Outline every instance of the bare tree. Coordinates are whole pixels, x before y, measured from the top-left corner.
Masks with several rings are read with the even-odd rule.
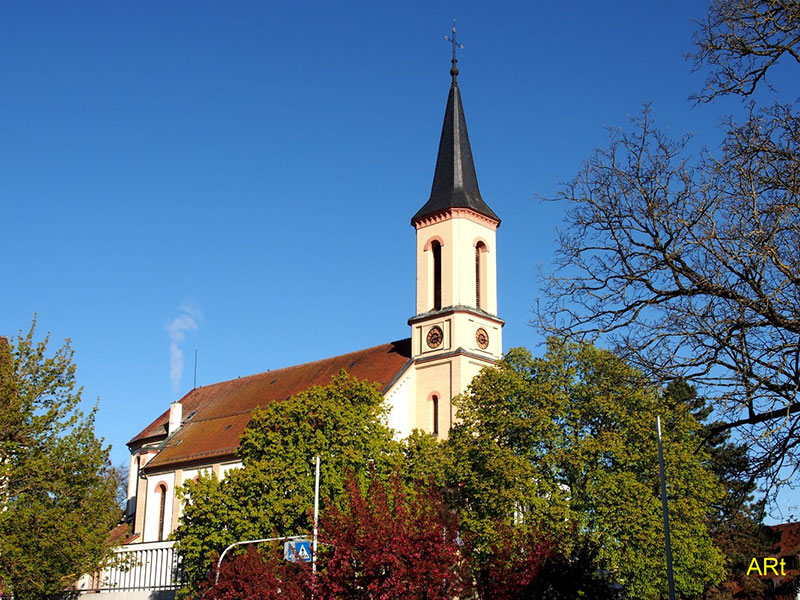
[[[800,189],[800,118],[792,105],[778,103],[760,110],[750,103],[744,122],[724,121],[725,138],[716,156],[706,150],[694,158],[687,150],[688,138],[672,139],[654,127],[647,107],[630,132],[612,130],[608,147],[593,154],[573,181],[567,184],[557,198],[569,202],[565,229],[560,233],[555,269],[545,276],[545,297],[539,304],[536,324],[547,332],[569,337],[602,337],[659,382],[681,377],[697,384],[706,396],[714,399],[718,431],[734,429],[750,443],[755,469],[773,480],[800,466]],[[711,74],[700,100],[709,100],[720,94],[750,95],[780,55],[798,56],[800,49],[800,4],[795,0],[712,0],[709,14],[696,37],[698,64],[710,66]]]
[[[127,497],[128,490],[129,468],[129,464],[124,461],[109,469],[109,477],[113,478],[115,482],[116,493],[115,497],[116,503],[123,511],[127,511],[128,495]]]
[[[746,96],[752,94],[760,83],[764,83],[767,72],[781,57],[788,56],[800,63],[800,3],[796,0],[712,0],[709,13],[693,37],[698,50],[688,56],[694,60],[696,68],[709,67],[710,73],[703,91],[694,98],[701,101],[709,101],[718,95],[731,94]]]
[[[706,154],[694,163],[686,155],[686,140],[672,140],[653,127],[647,109],[633,132],[613,131],[609,148],[595,153],[560,196],[571,204],[566,217],[568,228],[560,234],[556,270],[547,279],[545,302],[540,305],[539,322],[549,332],[567,336],[608,335],[619,351],[657,379],[684,378],[702,386],[708,395],[718,398],[718,418],[725,419],[724,428],[751,426],[752,439],[760,441],[775,419],[783,418],[785,430],[793,432],[800,405],[800,130],[800,119],[787,114],[775,119],[779,107],[761,114],[754,113],[743,127],[731,125],[720,159]],[[779,449],[771,438],[770,449]]]

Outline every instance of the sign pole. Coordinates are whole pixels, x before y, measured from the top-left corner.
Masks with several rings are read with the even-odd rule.
[[[663,515],[665,538],[669,599],[675,600],[675,595],[671,547],[667,499],[665,477],[665,468],[663,456],[660,416],[657,416],[657,433],[659,464]]]
[[[316,457],[315,481],[314,504],[313,531],[312,564],[312,574],[316,573],[317,550],[318,538],[318,525],[319,503],[320,462],[320,458],[318,454]]]

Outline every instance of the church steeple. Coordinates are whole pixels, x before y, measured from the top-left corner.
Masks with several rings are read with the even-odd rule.
[[[464,208],[472,210],[499,223],[500,219],[482,199],[478,185],[457,78],[458,70],[456,66],[455,49],[456,44],[454,40],[454,53],[451,70],[452,80],[447,102],[431,193],[429,200],[412,218],[412,225],[421,218],[454,208]]]
[[[409,319],[413,368],[409,375],[408,394],[410,399],[409,422],[415,427],[444,439],[457,417],[451,398],[466,391],[474,376],[484,367],[494,365],[502,357],[502,329],[504,322],[498,317],[497,288],[497,244],[496,233],[500,220],[482,199],[478,186],[459,90],[455,51],[462,46],[455,41],[455,26],[452,37],[445,37],[453,44],[452,77],[430,198],[411,220],[416,232],[416,314]]]

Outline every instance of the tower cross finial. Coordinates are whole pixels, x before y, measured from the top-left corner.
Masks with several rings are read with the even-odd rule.
[[[452,46],[452,61],[451,59],[452,66],[450,72],[453,85],[457,85],[457,76],[459,72],[456,65],[457,61],[456,52],[457,49],[464,49],[464,45],[456,41],[456,18],[453,19],[452,33],[452,37],[447,35],[444,36],[447,41],[451,42]]]

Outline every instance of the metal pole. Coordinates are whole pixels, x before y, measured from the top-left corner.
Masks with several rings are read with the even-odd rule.
[[[317,547],[318,541],[318,525],[319,503],[320,462],[320,458],[318,454],[316,457],[315,484],[314,501],[313,534],[312,561],[312,574],[316,574]]]
[[[657,416],[657,434],[660,476],[663,516],[665,537],[665,543],[667,566],[668,588],[670,600],[675,600],[675,595],[671,547],[667,497],[666,490],[665,473],[660,420],[660,416]]]

